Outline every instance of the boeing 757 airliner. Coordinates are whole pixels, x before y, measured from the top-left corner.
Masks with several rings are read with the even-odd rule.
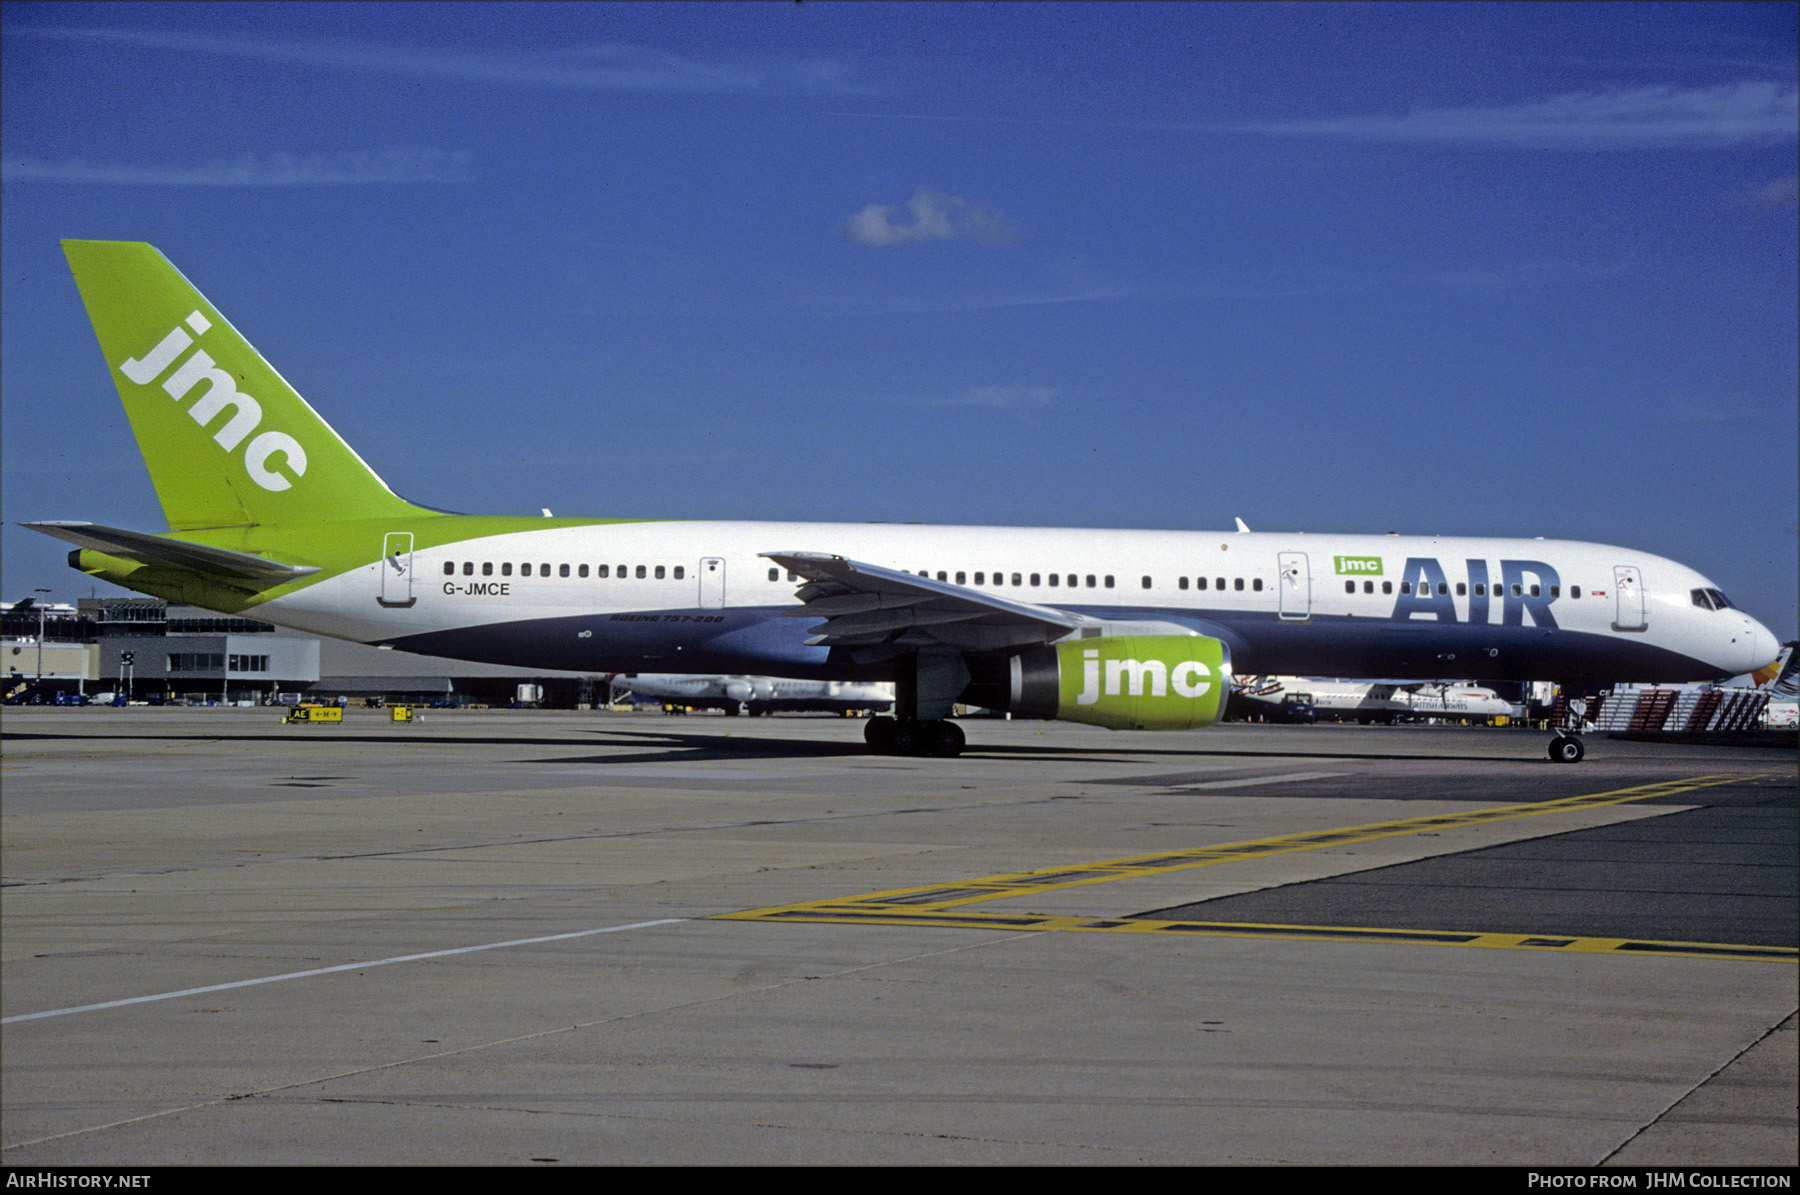
[[[1182,729],[1209,725],[1221,715],[1234,668],[1245,673],[1557,681],[1571,692],[1622,681],[1695,682],[1750,672],[1777,656],[1776,638],[1703,576],[1678,562],[1626,548],[1553,540],[1205,532],[475,516],[446,513],[401,500],[152,245],[65,240],[64,249],[170,527],[154,534],[69,521],[27,524],[77,545],[72,567],[137,591],[315,633],[420,653],[515,665],[599,672],[719,672],[896,684],[895,716],[869,720],[867,738],[876,751],[958,754],[965,736],[949,715],[957,702],[1119,729]],[[1581,740],[1560,732],[1549,747],[1553,760],[1581,759]]]

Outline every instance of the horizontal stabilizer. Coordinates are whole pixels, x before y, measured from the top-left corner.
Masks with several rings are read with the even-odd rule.
[[[286,565],[254,555],[144,533],[78,521],[41,521],[22,525],[82,547],[150,566],[169,567],[233,580],[254,582],[258,589],[295,580],[320,571],[317,567]]]

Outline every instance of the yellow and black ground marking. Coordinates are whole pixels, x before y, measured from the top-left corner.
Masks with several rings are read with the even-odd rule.
[[[718,919],[1006,930],[1043,930],[1377,942],[1573,952],[1800,961],[1800,951],[1790,948],[1551,935],[1107,918],[974,911],[963,906],[1087,885],[1131,879],[1279,854],[1668,796],[1758,778],[1714,774],[1544,802],[1409,819],[1228,844],[1220,844],[1079,865],[974,879],[953,884],[909,888],[719,915]]]

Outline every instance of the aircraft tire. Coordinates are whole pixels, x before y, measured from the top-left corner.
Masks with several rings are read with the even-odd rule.
[[[1548,749],[1549,759],[1559,763],[1576,763],[1581,761],[1585,754],[1585,747],[1580,739],[1572,736],[1559,735],[1552,739]]]
[[[888,753],[898,755],[912,755],[919,749],[921,738],[920,726],[916,722],[896,720],[889,740]]]
[[[864,737],[867,744],[875,753],[884,754],[891,752],[894,729],[896,724],[893,718],[885,716],[877,716],[869,719],[865,726]]]
[[[924,724],[921,728],[922,745],[929,754],[941,757],[955,757],[961,754],[966,743],[966,735],[954,721],[941,720]]]

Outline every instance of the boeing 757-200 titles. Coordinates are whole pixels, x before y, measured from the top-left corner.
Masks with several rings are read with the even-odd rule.
[[[170,527],[156,535],[71,521],[28,524],[75,544],[74,568],[137,591],[329,636],[437,656],[588,672],[719,672],[896,684],[895,716],[870,719],[867,736],[875,750],[956,755],[965,737],[948,715],[956,702],[1125,730],[1205,727],[1221,715],[1233,672],[1412,679],[1555,680],[1571,691],[1626,680],[1699,681],[1745,673],[1775,658],[1776,638],[1692,568],[1633,549],[1557,540],[1202,532],[472,516],[432,510],[399,498],[152,245],[66,240],[65,251]],[[1579,760],[1581,740],[1564,732],[1551,742],[1552,759]]]

